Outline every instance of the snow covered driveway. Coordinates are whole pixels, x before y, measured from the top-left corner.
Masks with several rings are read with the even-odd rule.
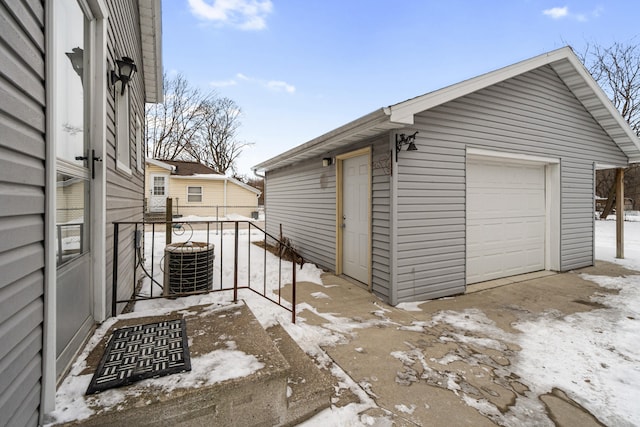
[[[578,272],[565,273],[457,297],[404,306],[404,310],[386,306],[356,286],[333,276],[324,276],[324,285],[303,284],[298,294],[302,300],[298,324],[286,327],[306,351],[329,365],[334,364],[353,382],[342,381],[342,388],[351,388],[355,394],[366,394],[356,411],[341,406],[338,396],[334,408],[309,421],[308,425],[455,425],[498,425],[513,426],[594,425],[631,426],[640,424],[640,350],[637,344],[640,333],[640,272],[628,269],[640,269],[640,223],[626,223],[626,260],[615,260],[615,222],[596,223],[598,239],[597,257],[608,261]]]

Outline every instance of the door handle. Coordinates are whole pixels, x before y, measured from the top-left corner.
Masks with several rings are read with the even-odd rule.
[[[95,163],[98,162],[102,162],[102,158],[95,155],[95,149],[91,149],[91,165],[92,179],[95,179],[95,167],[96,167]],[[75,156],[75,160],[80,161],[84,161],[89,160],[89,156]]]
[[[91,166],[92,174],[92,179],[95,179],[95,171],[96,167],[95,163],[98,162],[102,162],[102,158],[95,155],[95,149],[92,149],[92,168]]]

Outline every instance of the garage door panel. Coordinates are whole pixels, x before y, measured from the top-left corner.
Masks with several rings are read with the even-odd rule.
[[[472,283],[520,274],[544,269],[546,219],[545,170],[544,165],[510,165],[491,163],[469,162],[467,171],[467,283]]]

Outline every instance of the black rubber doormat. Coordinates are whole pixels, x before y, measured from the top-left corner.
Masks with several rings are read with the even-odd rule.
[[[184,319],[171,320],[117,329],[113,332],[108,345],[88,388],[86,394],[93,394],[111,388],[127,385],[137,381],[191,370],[190,359],[186,329],[186,323]]]

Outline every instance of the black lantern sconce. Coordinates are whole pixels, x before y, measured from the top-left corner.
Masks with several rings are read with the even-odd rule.
[[[117,81],[121,81],[121,95],[124,95],[126,85],[128,84],[131,79],[133,75],[137,70],[137,68],[134,62],[131,58],[125,56],[120,60],[116,60],[116,64],[118,68],[118,74],[113,70],[111,70],[110,79],[111,77],[111,84],[114,85]]]
[[[79,47],[74,47],[71,52],[66,52],[65,54],[68,58],[70,62],[75,73],[79,76],[82,82],[83,77],[84,59],[83,49]]]
[[[333,163],[333,159],[331,157],[327,157],[322,159],[322,163],[323,167],[327,167],[332,165]]]
[[[398,161],[398,154],[401,150],[403,145],[408,145],[406,151],[416,151],[418,150],[414,142],[417,134],[420,133],[417,131],[411,135],[399,134],[395,134],[396,142],[396,155],[395,160]]]

